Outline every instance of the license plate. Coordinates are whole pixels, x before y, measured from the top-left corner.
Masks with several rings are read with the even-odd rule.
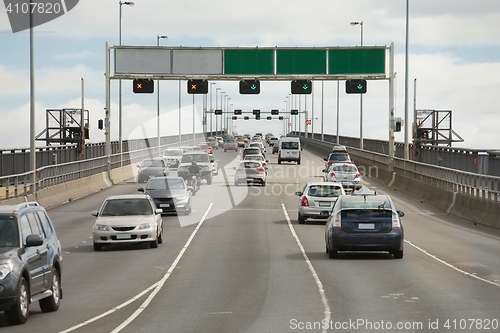
[[[158,205],[161,207],[170,207],[170,204],[162,204]]]
[[[375,229],[375,225],[372,223],[359,223],[358,225],[358,229],[363,230],[373,230]]]
[[[319,206],[322,207],[330,207],[330,202],[319,202]]]
[[[342,185],[349,185],[352,183],[350,182],[341,182]]]
[[[117,234],[116,237],[116,239],[131,239],[131,235],[129,234]]]

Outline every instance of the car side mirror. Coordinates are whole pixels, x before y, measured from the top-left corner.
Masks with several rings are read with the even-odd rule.
[[[322,171],[324,174],[327,170],[326,169],[322,169]]]
[[[268,161],[270,160],[266,160],[266,163],[270,162]]]
[[[322,159],[325,161],[328,161],[328,159],[326,158]]]
[[[144,188],[140,187],[142,188],[138,188],[139,193],[140,192],[144,192]]]
[[[98,216],[98,211],[92,211],[91,214],[96,217]]]
[[[399,217],[403,217],[405,215],[404,212],[400,211],[397,211]]]
[[[163,211],[164,210],[160,208],[156,208],[158,209],[155,209],[155,214],[161,214]]]
[[[26,247],[39,246],[43,245],[43,239],[41,235],[39,234],[31,234],[33,235],[28,235],[26,238]]]
[[[300,191],[298,191],[294,193],[298,196],[301,196],[302,194],[302,192]]]

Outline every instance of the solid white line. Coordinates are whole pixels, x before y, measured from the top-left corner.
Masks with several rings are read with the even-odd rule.
[[[299,247],[304,258],[316,282],[321,298],[324,308],[325,312],[325,317],[324,322],[330,322],[331,313],[325,293],[323,287],[323,285],[318,276],[315,270],[306,253],[304,248],[299,239],[295,231],[288,214],[285,206],[283,202],[281,202],[282,208],[290,230],[297,243],[298,247]],[[324,329],[322,332],[325,333],[328,331]]]
[[[207,210],[204,214],[202,218],[186,243],[163,278],[158,282],[156,287],[154,290],[138,309],[126,320],[120,325],[110,333],[115,333],[119,332],[134,320],[138,316],[144,311],[153,299],[161,289],[166,281],[170,276],[182,257],[194,238],[196,234],[205,220],[214,203],[212,201],[209,206]]]
[[[87,320],[79,324],[58,333],[69,333],[98,320],[112,314],[118,310],[132,303],[150,291],[154,290],[138,309],[126,320],[111,332],[115,333],[120,331],[133,321],[150,303],[156,295],[159,292],[166,281],[170,276],[177,265],[203,223],[208,215],[214,203],[217,193],[199,222],[186,243],[166,273],[163,278],[129,300],[117,306],[112,309],[97,316]]]
[[[405,242],[426,255],[447,266],[455,270],[456,271],[465,275],[487,283],[495,286],[500,287],[500,283],[497,283],[486,279],[465,271],[449,263],[444,260],[439,258],[407,240],[405,240]]]

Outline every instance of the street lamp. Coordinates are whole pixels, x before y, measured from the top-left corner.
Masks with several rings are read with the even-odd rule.
[[[215,131],[216,137],[218,134],[218,123],[217,118],[214,114],[215,126]],[[222,89],[219,87],[217,88],[216,89],[216,94],[215,98],[216,102],[216,106],[215,109],[218,109],[218,91]],[[222,91],[221,94],[222,96]]]
[[[213,130],[212,128],[213,122],[213,116],[212,97],[212,93],[213,89],[212,86],[216,84],[215,82],[211,82],[210,87],[210,121],[210,136],[214,135],[213,134]]]
[[[363,102],[363,94],[360,94],[360,149],[363,149]],[[361,29],[361,42],[360,46],[363,46],[363,21],[354,21],[349,23],[353,26],[360,25]]]
[[[119,142],[120,162],[120,166],[122,166],[122,155],[123,151],[122,146],[122,81],[120,78],[119,83]],[[122,43],[122,5],[133,6],[135,2],[125,1],[125,2],[119,1],[119,44],[121,47]],[[112,133],[108,133],[109,136]]]
[[[158,152],[159,156],[161,152],[160,149],[160,106],[159,87],[159,80],[157,80],[157,140]],[[162,39],[166,39],[169,37],[165,35],[157,35],[157,47],[159,47],[159,40]]]

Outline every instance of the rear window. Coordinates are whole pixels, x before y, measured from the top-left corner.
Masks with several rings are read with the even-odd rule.
[[[309,187],[308,194],[309,196],[320,197],[337,197],[342,194],[342,192],[341,187],[333,185],[314,185]]]
[[[388,210],[381,210],[362,209],[358,210],[341,210],[341,218],[342,222],[392,222],[392,211]]]
[[[350,157],[349,156],[347,153],[333,153],[335,154],[330,154],[329,159],[329,161],[350,161]]]
[[[165,150],[163,155],[166,156],[175,156],[182,155],[182,151],[179,149],[167,149],[169,150]]]
[[[144,160],[141,165],[143,168],[146,167],[164,167],[163,160]]]
[[[299,143],[297,142],[282,142],[281,144],[281,148],[284,149],[299,149]]]
[[[180,189],[184,189],[184,180],[180,178],[167,179],[163,178],[154,178],[150,179],[146,187],[146,189],[151,190],[159,190]]]
[[[189,163],[194,161],[199,162],[209,162],[208,157],[209,156],[205,153],[203,154],[187,154],[183,155],[181,162],[184,163]]]
[[[335,165],[331,168],[332,170],[333,171],[349,173],[355,173],[357,172],[357,168],[353,165],[346,164],[342,165]]]
[[[258,162],[249,161],[247,162],[242,163],[241,162],[240,167],[244,167],[248,169],[249,168],[257,168],[261,166],[262,165]]]
[[[260,154],[261,152],[262,151],[258,148],[254,148],[252,149],[245,149],[244,152],[245,155],[256,154]]]

